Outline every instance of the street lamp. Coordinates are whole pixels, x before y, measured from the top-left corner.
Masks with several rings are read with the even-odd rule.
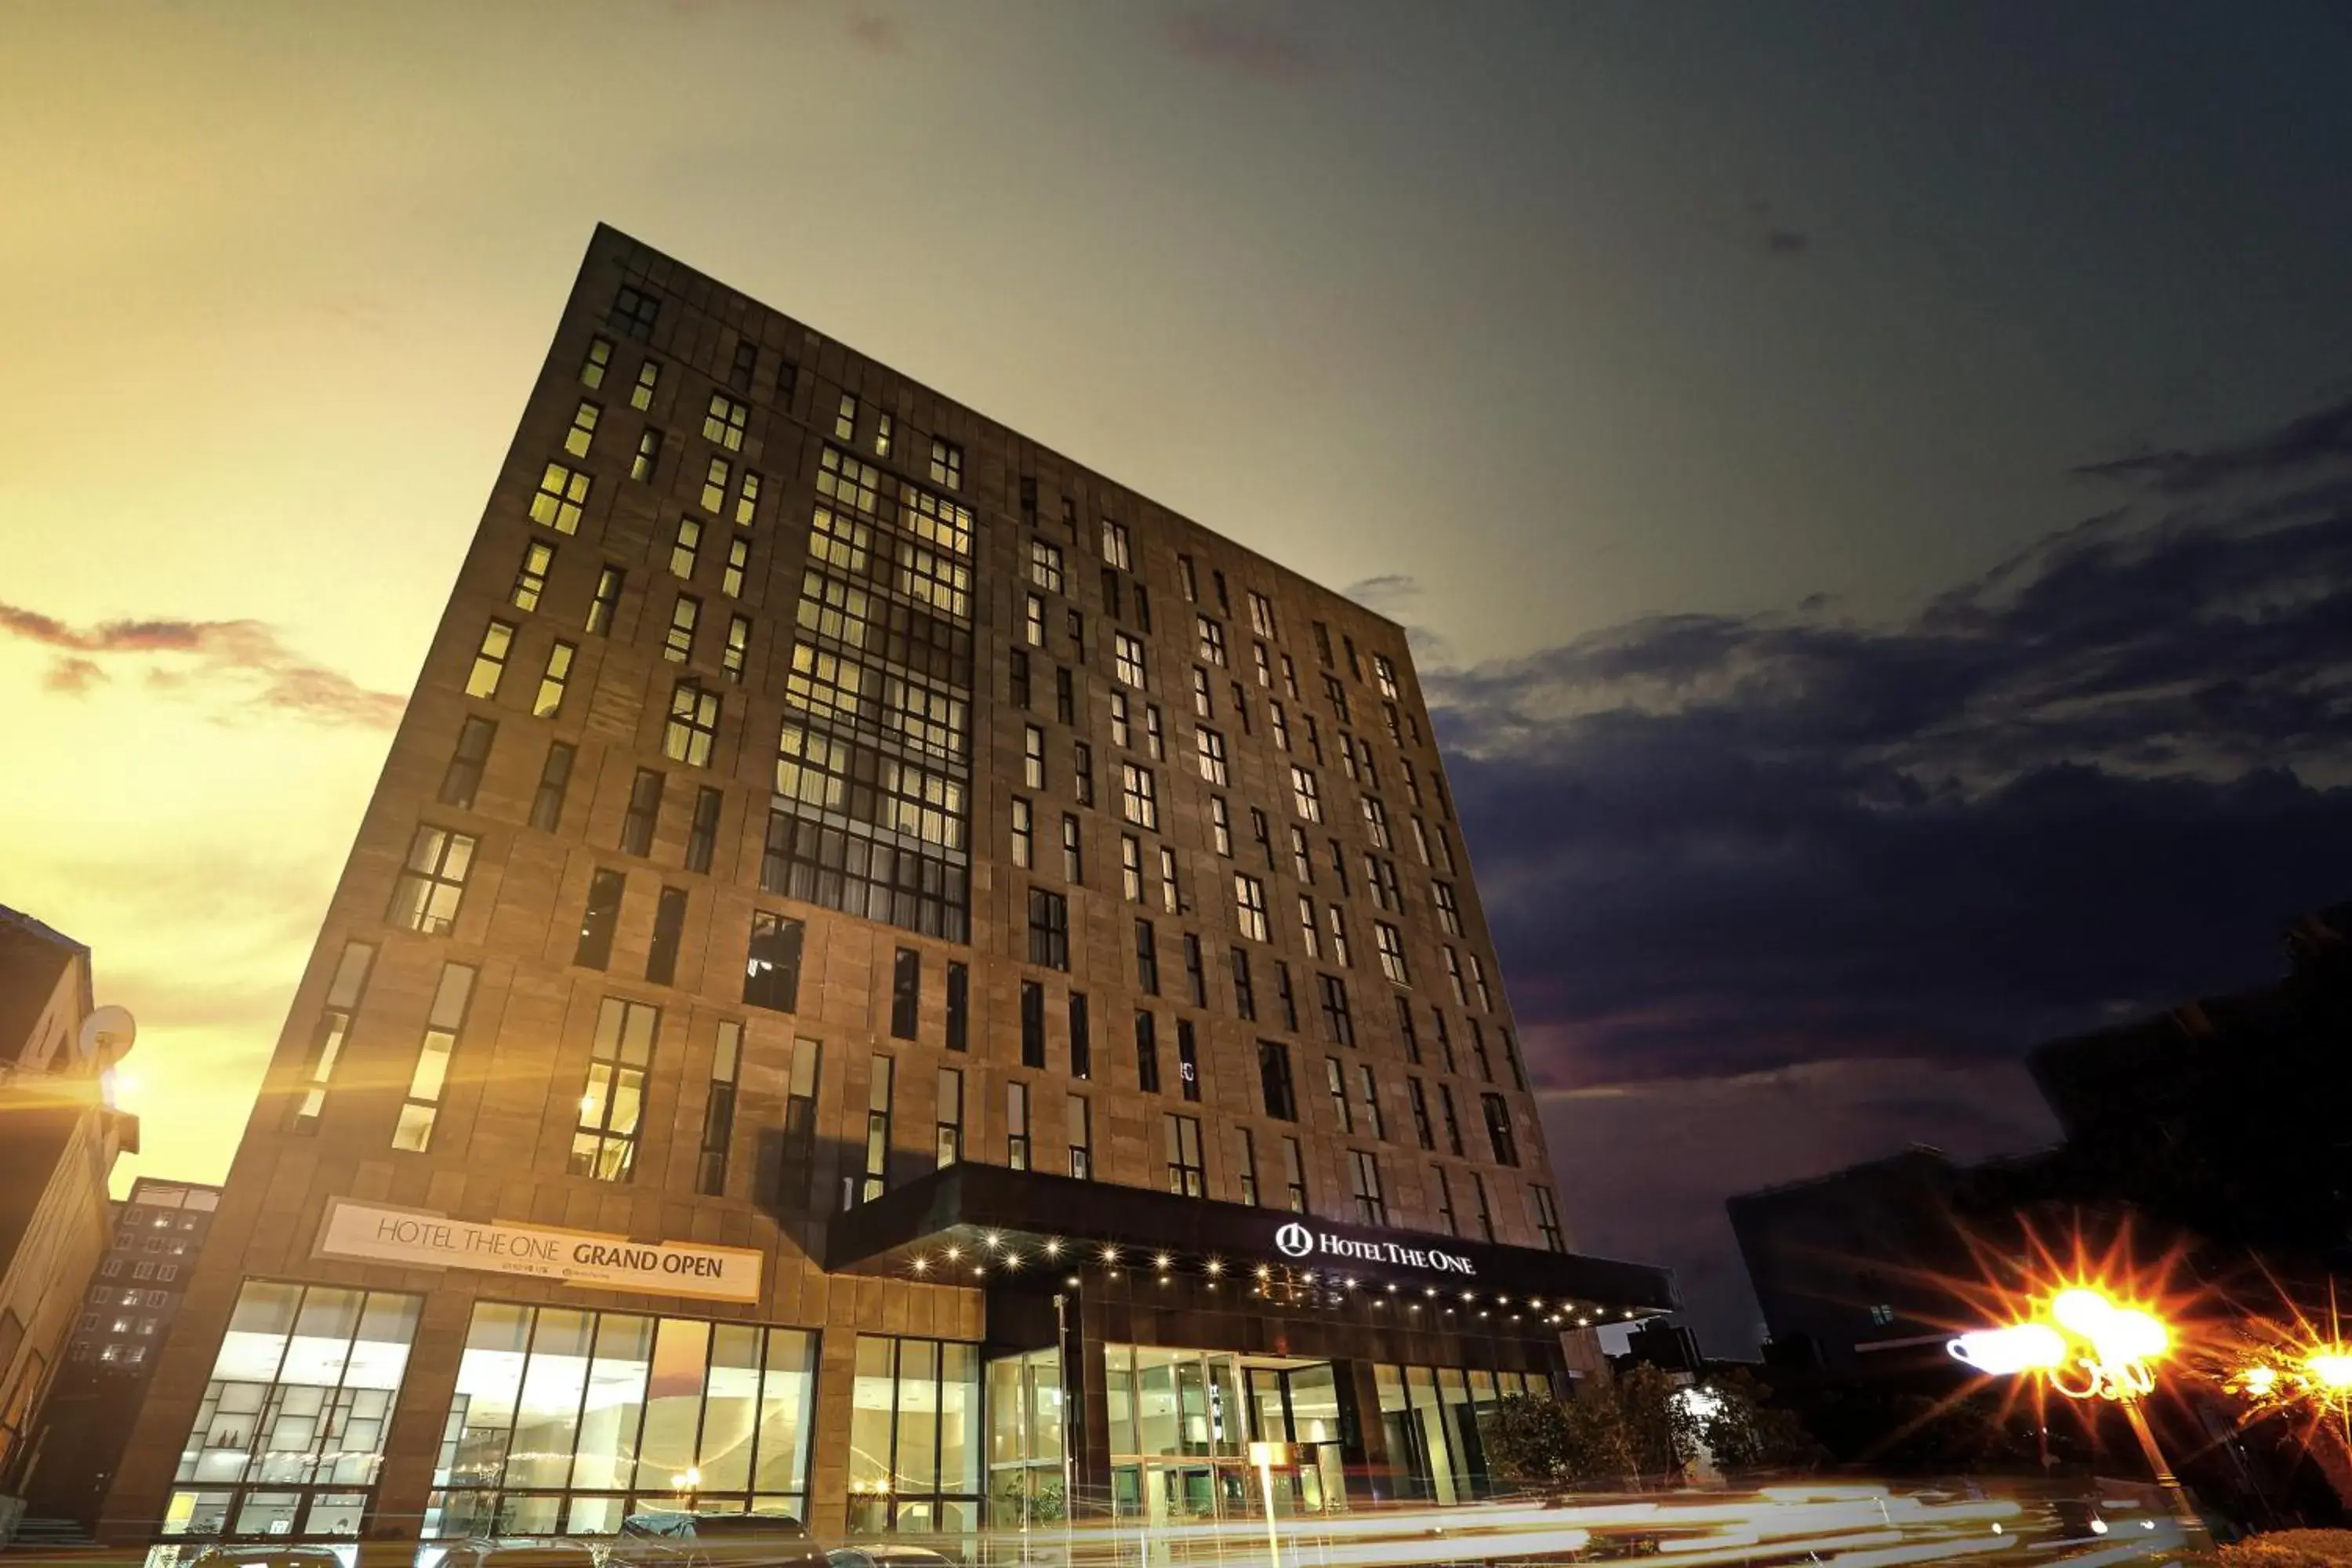
[[[2095,1288],[2074,1287],[2060,1291],[2050,1300],[2046,1321],[2032,1321],[1963,1334],[1948,1342],[1949,1354],[1981,1372],[1997,1376],[2037,1373],[2059,1394],[2074,1400],[2102,1399],[2120,1405],[2173,1515],[2187,1531],[2201,1532],[2202,1525],[2157,1443],[2140,1405],[2156,1383],[2152,1364],[2170,1349],[2171,1333],[2163,1321],[2146,1310],[2120,1303]],[[2352,1380],[2352,1361],[2347,1361],[2346,1375]]]

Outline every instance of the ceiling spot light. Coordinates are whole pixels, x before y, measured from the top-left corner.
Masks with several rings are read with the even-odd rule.
[[[1221,1276],[1223,1267],[1221,1260],[1213,1258],[1206,1261],[1204,1267],[1205,1272],[1212,1277]]]
[[[1000,1233],[991,1232],[986,1234],[983,1239],[986,1246],[992,1249],[997,1248],[1001,1243]]]
[[[925,1258],[919,1257],[912,1260],[912,1271],[919,1275],[928,1272],[929,1261]]]
[[[1066,1286],[1074,1289],[1080,1285],[1079,1276],[1072,1275],[1066,1279]]]
[[[1058,1258],[1061,1250],[1061,1243],[1058,1238],[1051,1238],[1045,1245],[1045,1250],[1049,1258]]]
[[[1107,1265],[1115,1265],[1118,1259],[1118,1251],[1117,1247],[1105,1246],[1099,1253],[1100,1261]]]
[[[960,1259],[961,1254],[961,1247],[951,1246],[946,1251],[945,1256],[948,1260],[956,1261]]]
[[[1156,1256],[1155,1262],[1158,1268],[1164,1271],[1171,1266],[1171,1258],[1170,1255],[1163,1252]]]

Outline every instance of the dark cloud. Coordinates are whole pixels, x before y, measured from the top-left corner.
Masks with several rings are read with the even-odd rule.
[[[1761,240],[1761,247],[1769,255],[1791,256],[1805,253],[1810,247],[1810,237],[1802,232],[1777,227],[1767,230]]]
[[[891,55],[904,54],[906,46],[896,23],[890,19],[859,10],[852,12],[846,25],[848,34],[854,42],[875,53]]]
[[[1300,80],[1321,73],[1328,66],[1325,57],[1303,37],[1273,22],[1265,11],[1244,12],[1234,7],[1194,7],[1172,12],[1166,23],[1166,37],[1181,56],[1200,65],[1265,80]]]
[[[39,612],[0,603],[0,633],[65,655],[51,665],[43,680],[48,690],[81,695],[110,678],[99,658],[146,655],[163,658],[147,668],[148,684],[156,689],[193,694],[229,695],[239,708],[258,708],[329,724],[389,729],[398,721],[405,700],[397,694],[367,689],[341,672],[308,661],[285,646],[272,628],[257,621],[116,620],[80,629]]]
[[[2293,474],[2352,458],[2352,397],[2248,441],[2196,451],[2175,450],[2115,459],[2081,468],[2077,472],[2089,476],[2146,482],[2162,491],[2177,494],[2200,492],[2240,479]]]
[[[1905,1063],[1923,1091],[1889,1078],[1870,1096],[1838,1100],[1835,1136],[1807,1142],[1808,1090],[1782,1107],[1818,1172],[1969,1122],[1945,1091],[1958,1074],[2003,1069],[2038,1041],[2274,977],[2284,920],[2352,894],[2352,480],[2327,482],[2313,466],[2331,437],[2305,419],[2265,438],[2173,459],[2147,499],[2054,535],[1895,625],[1862,625],[1819,600],[1784,616],[1666,616],[1612,627],[1521,661],[1424,674],[1489,919],[1506,961],[1534,1074],[1555,1095],[1623,1089],[1645,1106],[1737,1079],[1759,1117],[1763,1082],[1843,1063]],[[1632,1178],[1594,1177],[1577,1212],[1650,1214],[1661,1245],[1737,1274],[1718,1246],[1651,1200],[1659,1177]],[[1732,1139],[1693,1179],[1712,1203],[1757,1178]],[[2194,505],[2172,501],[2185,474],[2201,475]],[[1576,1102],[1605,1124],[1607,1094]],[[1624,1147],[1654,1142],[1629,1121]]]

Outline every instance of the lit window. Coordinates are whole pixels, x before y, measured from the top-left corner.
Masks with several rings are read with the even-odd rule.
[[[1064,567],[1062,552],[1058,546],[1045,541],[1033,539],[1030,543],[1030,579],[1034,585],[1049,592],[1062,593],[1064,585]]]
[[[724,458],[714,457],[709,460],[698,500],[702,509],[716,514],[721,511],[731,478],[731,468]]]
[[[445,964],[426,1021],[410,1085],[396,1122],[392,1142],[395,1149],[419,1152],[428,1147],[456,1041],[477,972],[472,966],[453,963]]]
[[[472,809],[497,727],[495,722],[474,714],[465,717],[455,749],[438,790],[438,802],[465,810]]]
[[[730,451],[739,451],[742,447],[750,411],[748,405],[714,392],[710,400],[702,429],[704,438],[722,446]]]
[[[645,1089],[660,1015],[656,1007],[608,996],[602,1002],[569,1162],[569,1173],[607,1181],[625,1181],[631,1173],[644,1106]]]
[[[753,524],[761,485],[761,476],[755,471],[746,470],[741,478],[735,507],[734,521],[738,525],[748,527]]]
[[[1039,595],[1033,593],[1024,595],[1024,638],[1031,647],[1043,647],[1045,644],[1045,612],[1044,600]]]
[[[1065,895],[1033,887],[1028,895],[1028,959],[1031,963],[1063,971],[1069,969],[1067,903]]]
[[[1382,972],[1386,978],[1399,985],[1410,985],[1401,933],[1396,927],[1384,921],[1375,921],[1376,941]]]
[[[446,935],[453,929],[478,842],[475,837],[421,824],[413,838],[411,849],[398,876],[387,922],[430,935]]]
[[[893,416],[887,414],[879,414],[877,419],[874,450],[877,456],[887,458],[890,454],[895,432],[895,422]]]
[[[1229,783],[1226,748],[1223,737],[1216,731],[1203,728],[1196,731],[1197,769],[1203,779],[1214,785],[1224,786]]]
[[[573,644],[558,641],[551,645],[547,662],[533,704],[532,712],[534,717],[550,717],[560,711],[576,650]]]
[[[699,602],[690,595],[680,595],[674,604],[672,620],[665,637],[664,655],[670,662],[686,662],[690,658],[699,614]]]
[[[1223,668],[1227,660],[1223,628],[1220,623],[1203,615],[1196,616],[1199,657],[1206,661]]]
[[[750,616],[733,614],[730,618],[726,643],[722,652],[722,668],[730,680],[740,683],[743,679],[752,624]]]
[[[1383,805],[1380,800],[1367,796],[1360,803],[1371,841],[1376,847],[1385,850],[1392,849],[1393,846]]]
[[[1381,1189],[1376,1156],[1369,1151],[1349,1150],[1358,1222],[1364,1225],[1385,1226],[1388,1223],[1388,1213]]]
[[[614,344],[607,339],[597,337],[592,340],[580,372],[580,378],[583,385],[592,390],[601,388],[612,357]]]
[[[1180,553],[1177,558],[1181,588],[1186,600],[1190,602],[1197,602],[1199,595],[1195,564],[1191,555]]]
[[[1131,763],[1122,763],[1122,816],[1126,821],[1149,830],[1157,830],[1158,823],[1155,781],[1150,770]]]
[[[514,606],[526,612],[535,610],[544,591],[548,574],[551,568],[554,553],[553,547],[538,541],[527,542],[525,554],[519,565],[515,579],[510,588],[509,600]]]
[[[1045,789],[1045,733],[1041,728],[1034,725],[1024,725],[1024,776],[1026,788]]]
[[[630,474],[632,480],[642,482],[650,480],[658,463],[663,437],[662,431],[649,427],[641,433],[639,444],[632,460]]]
[[[1031,801],[1019,797],[1012,797],[1012,857],[1015,867],[1033,868],[1034,861],[1034,810]]]
[[[465,689],[468,696],[488,699],[494,697],[500,682],[516,628],[510,624],[494,620],[488,624],[471,668]]]
[[[1206,670],[1195,666],[1191,672],[1195,716],[1204,720],[1213,717],[1211,681]]]
[[[963,475],[963,452],[960,447],[936,437],[930,441],[929,474],[931,480],[951,490],[961,490]]]
[[[614,624],[625,584],[625,573],[621,568],[608,565],[602,568],[585,625],[586,631],[591,635],[602,635],[609,633]]]
[[[1342,908],[1335,902],[1328,907],[1328,913],[1332,953],[1334,961],[1343,966],[1352,967],[1352,963]]]
[[[703,690],[689,679],[676,685],[665,733],[663,748],[666,757],[695,766],[708,766],[715,741],[720,710],[719,695]]]
[[[859,400],[852,394],[843,393],[838,401],[834,426],[834,436],[840,440],[852,442],[855,438]]]
[[[1123,895],[1128,901],[1140,903],[1143,900],[1143,863],[1139,841],[1132,835],[1123,835],[1121,838],[1122,882]]]
[[[1162,845],[1159,852],[1163,908],[1170,913],[1182,912],[1184,906],[1181,892],[1176,852],[1171,847]]]
[[[1266,896],[1264,883],[1251,875],[1236,872],[1234,876],[1234,889],[1239,924],[1242,934],[1261,943],[1270,941]]]
[[[1318,783],[1313,773],[1301,767],[1293,766],[1290,771],[1296,814],[1306,821],[1318,823],[1322,822],[1322,811]]]
[[[802,921],[773,913],[757,912],[753,918],[748,947],[742,998],[744,1004],[786,1013],[796,1012],[804,931]]]
[[[648,359],[641,363],[639,371],[632,388],[630,401],[633,408],[640,412],[649,410],[656,389],[661,367],[657,362]]]
[[[639,769],[635,771],[618,845],[626,853],[641,857],[650,856],[666,777],[659,770]]]
[[[1444,881],[1433,881],[1432,885],[1433,900],[1439,913],[1441,922],[1449,934],[1458,937],[1464,934],[1460,915],[1453,888]]]
[[[1213,847],[1217,854],[1229,858],[1233,855],[1233,842],[1230,809],[1227,802],[1223,796],[1213,796],[1210,802],[1213,836]]]
[[[728,555],[722,575],[722,593],[730,597],[740,597],[743,590],[748,564],[750,542],[737,537],[730,542]]]
[[[1124,748],[1132,748],[1131,706],[1129,698],[1123,692],[1115,691],[1110,694],[1110,710],[1112,735],[1115,745]]]
[[[1104,518],[1101,524],[1102,556],[1106,564],[1121,571],[1132,571],[1131,547],[1129,531],[1123,524]]]
[[[1206,1196],[1205,1171],[1202,1159],[1201,1121],[1198,1118],[1171,1114],[1164,1117],[1169,1192],[1181,1196],[1198,1198]]]
[[[1394,665],[1387,656],[1375,653],[1372,658],[1377,684],[1382,696],[1391,700],[1399,699]]]
[[[690,578],[693,574],[702,533],[702,523],[693,517],[681,517],[668,563],[673,574],[682,580]]]
[[[561,533],[571,534],[576,532],[591,491],[591,477],[558,463],[547,463],[528,512],[534,522],[552,527]]]
[[[1124,632],[1115,634],[1115,675],[1119,681],[1137,689],[1145,689],[1147,682],[1146,652],[1140,639]]]
[[[1470,974],[1481,1011],[1492,1013],[1493,1009],[1492,1000],[1482,961],[1475,952],[1466,956]]]
[[[1084,883],[1081,832],[1079,821],[1074,814],[1065,813],[1063,818],[1064,874],[1066,881],[1076,886]]]
[[[592,402],[584,400],[578,404],[574,416],[563,441],[564,449],[572,456],[584,458],[589,454],[601,413],[598,405]]]
[[[1146,752],[1153,761],[1163,760],[1165,755],[1164,738],[1160,710],[1156,704],[1147,703],[1145,712]]]

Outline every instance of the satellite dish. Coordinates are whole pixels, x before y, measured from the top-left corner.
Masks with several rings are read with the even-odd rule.
[[[98,1059],[101,1066],[110,1065],[128,1054],[136,1037],[136,1020],[128,1009],[120,1005],[109,1005],[95,1008],[82,1025],[79,1036],[80,1047],[85,1056]]]

